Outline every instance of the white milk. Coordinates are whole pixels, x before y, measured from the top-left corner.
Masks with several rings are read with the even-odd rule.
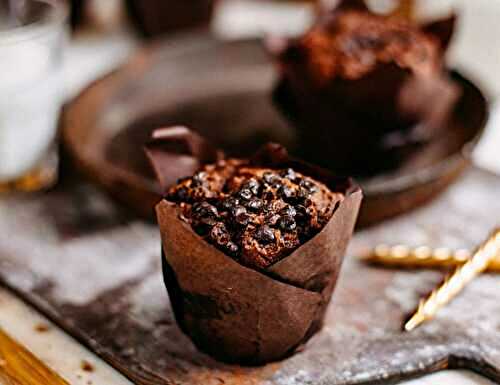
[[[9,181],[21,176],[36,166],[46,153],[55,138],[61,101],[60,66],[51,53],[51,45],[35,41],[20,41],[15,43],[3,44],[0,36],[0,181]]]

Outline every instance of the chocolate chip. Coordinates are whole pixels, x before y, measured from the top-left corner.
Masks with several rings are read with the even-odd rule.
[[[290,168],[284,169],[286,170],[281,171],[280,176],[287,179],[291,181],[294,181],[296,178],[296,174],[294,170]]]
[[[201,186],[205,183],[207,175],[207,173],[202,171],[198,172],[192,177],[192,186],[195,187]]]
[[[279,186],[278,193],[282,199],[286,200],[290,200],[291,199],[295,196],[295,192],[290,188],[284,185],[280,187]]]
[[[250,217],[247,212],[246,208],[242,206],[236,206],[232,211],[232,215],[234,219],[235,222],[241,225],[245,226],[249,223],[250,219]]]
[[[263,208],[264,204],[262,200],[258,198],[254,197],[247,203],[246,207],[253,211],[258,212]]]
[[[274,212],[276,211],[275,206],[275,202],[273,201],[268,202],[265,206],[265,211],[268,212]]]
[[[279,221],[279,226],[282,230],[287,231],[292,231],[296,229],[296,223],[293,217],[287,215],[282,217],[281,218]]]
[[[223,246],[227,244],[230,240],[230,235],[225,226],[223,223],[218,223],[214,226],[213,226],[210,232],[210,236],[213,241],[217,244]]]
[[[239,249],[238,245],[231,241],[227,243],[226,248],[229,254],[233,255],[237,255]]]
[[[270,201],[274,199],[274,194],[272,190],[265,190],[262,194],[262,198],[267,201]]]
[[[283,208],[280,212],[280,215],[294,217],[297,215],[297,211],[296,210],[293,206],[287,205],[287,206]]]
[[[253,195],[258,195],[259,193],[260,185],[258,181],[255,179],[253,178],[249,180],[244,184],[243,189],[248,190],[250,190]]]
[[[245,200],[249,200],[251,199],[253,194],[252,194],[251,190],[244,188],[238,192],[238,196],[242,199]]]
[[[311,205],[306,208],[306,213],[308,216],[312,216],[315,215],[316,210],[315,210],[314,206]]]
[[[303,219],[308,216],[307,209],[305,206],[301,205],[297,205],[296,207],[295,205],[296,214],[296,218],[299,219]]]
[[[231,210],[237,206],[238,206],[240,202],[239,201],[237,198],[233,197],[228,197],[221,202],[221,205],[220,205],[223,210]]]
[[[280,215],[274,213],[270,213],[265,219],[266,223],[272,226],[275,226],[281,218]]]
[[[218,211],[216,207],[206,202],[195,202],[192,207],[192,216],[195,221],[203,224],[211,226],[215,224],[218,216]]]
[[[303,200],[303,204],[307,207],[313,205],[313,199],[312,201],[311,197],[308,197]]]
[[[204,217],[217,217],[218,215],[218,211],[216,207],[207,202],[197,202],[193,204],[192,209],[192,213],[197,216],[201,218]]]
[[[310,198],[311,194],[310,191],[302,187],[301,186],[298,190],[297,194],[297,198],[301,199],[299,200],[304,200]]]
[[[263,174],[263,178],[264,180],[267,184],[272,185],[278,182],[279,182],[280,179],[278,175],[274,173],[270,172],[266,172]]]
[[[275,241],[275,237],[274,232],[269,226],[265,225],[263,225],[258,228],[255,233],[255,238],[260,242],[265,244],[274,242]]]
[[[242,206],[237,206],[232,209],[231,214],[235,217],[237,216],[245,213],[246,215],[247,211],[246,208]]]
[[[206,218],[201,218],[200,222],[201,222],[206,225],[212,226],[216,224],[217,222],[215,218],[211,217],[204,217]]]
[[[318,190],[317,186],[312,182],[306,179],[304,179],[298,184],[309,192],[312,193],[314,193],[318,191]]]

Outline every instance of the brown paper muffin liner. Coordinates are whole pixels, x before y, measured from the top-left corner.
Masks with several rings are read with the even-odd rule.
[[[164,199],[155,207],[162,239],[164,279],[178,324],[199,349],[224,362],[256,365],[281,359],[293,353],[321,328],[323,318],[337,281],[345,251],[352,234],[362,198],[361,190],[348,178],[336,178],[321,169],[290,158],[280,145],[268,145],[249,161],[252,165],[273,168],[291,167],[300,172],[324,183],[333,191],[341,192],[346,196],[339,204],[330,220],[320,232],[288,256],[263,271],[257,271],[240,264],[204,240],[193,231],[190,225],[180,219],[177,205]],[[161,166],[165,158],[157,153],[161,140],[156,140],[150,145],[157,150],[148,153],[157,173],[167,170]],[[170,180],[164,175],[159,175],[159,181]]]

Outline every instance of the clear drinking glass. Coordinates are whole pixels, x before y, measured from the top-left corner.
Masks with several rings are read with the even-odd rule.
[[[67,36],[66,21],[68,14],[67,4],[60,0],[0,0],[0,192],[17,190],[30,191],[42,189],[53,184],[57,178],[58,158],[56,140],[59,114],[63,99],[62,79],[62,69],[63,49]]]

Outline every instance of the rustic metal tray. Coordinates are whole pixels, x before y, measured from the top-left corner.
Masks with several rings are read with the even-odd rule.
[[[246,155],[251,153],[261,144],[269,140],[281,142],[292,151],[298,146],[291,128],[273,106],[270,95],[276,76],[272,63],[259,40],[220,42],[201,34],[168,41],[160,42],[138,52],[125,66],[97,81],[80,94],[65,110],[62,129],[64,145],[81,169],[119,201],[145,217],[151,217],[153,204],[158,201],[160,192],[142,150],[142,145],[148,138],[152,130],[161,126],[182,124],[194,129],[233,155]],[[452,76],[463,91],[462,97],[444,134],[426,146],[417,154],[391,173],[359,181],[366,195],[359,219],[359,225],[372,224],[412,209],[436,197],[468,166],[470,152],[482,132],[487,116],[487,103],[480,90],[458,73],[453,72]]]

